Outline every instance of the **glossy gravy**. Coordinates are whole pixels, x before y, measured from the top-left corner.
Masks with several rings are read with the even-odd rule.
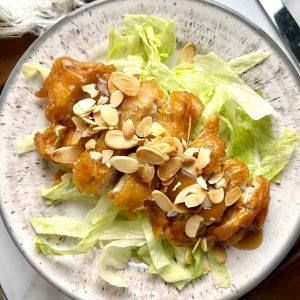
[[[243,237],[238,243],[234,245],[234,247],[245,250],[252,250],[258,248],[261,244],[263,240],[263,231],[261,228],[260,230],[254,231],[250,231],[246,233]]]

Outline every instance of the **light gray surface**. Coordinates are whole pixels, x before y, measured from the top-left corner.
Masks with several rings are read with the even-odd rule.
[[[0,266],[1,264],[0,280],[7,295],[9,300],[28,299],[36,300],[37,299],[68,299],[49,284],[36,273],[23,258],[14,245],[4,227],[1,220],[0,235],[0,242],[1,246],[0,253]],[[276,42],[282,46],[282,44],[276,33],[270,25],[260,8],[254,0],[240,1],[236,0],[234,1],[224,0],[220,2],[228,5],[245,15],[256,23],[270,34],[270,36],[274,38]]]

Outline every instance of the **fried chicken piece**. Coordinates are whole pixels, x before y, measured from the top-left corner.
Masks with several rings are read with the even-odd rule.
[[[153,188],[149,184],[142,182],[138,174],[136,172],[131,174],[125,174],[111,192],[108,193],[108,195],[112,200],[117,207],[121,207],[127,210],[131,210],[136,209],[142,207],[145,200],[152,198],[152,194]]]
[[[171,94],[169,102],[163,103],[159,106],[158,113],[156,117],[156,121],[166,128],[169,134],[180,139],[182,138],[187,139],[189,132],[189,123],[191,119],[191,131],[195,126],[197,121],[201,114],[204,109],[204,105],[202,103],[199,98],[196,97],[189,93],[181,91],[175,91]]]
[[[54,61],[51,71],[49,75],[44,82],[41,89],[36,94],[37,97],[42,98],[48,98],[48,102],[45,107],[46,118],[51,122],[56,124],[60,123],[64,125],[68,125],[73,114],[72,107],[79,100],[85,98],[90,98],[89,94],[82,91],[81,86],[91,83],[103,82],[103,80],[107,81],[109,78],[111,73],[117,69],[112,65],[107,66],[101,63],[91,62],[80,62],[68,57],[60,57]]]
[[[242,198],[235,203],[232,207],[228,208],[220,225],[210,227],[210,232],[217,240],[224,241],[228,241],[231,243],[236,243],[243,237],[242,229],[249,230],[255,230],[260,229],[264,221],[269,201],[269,194],[270,184],[268,180],[261,176],[256,177],[251,184],[247,185],[246,192]]]
[[[135,96],[125,96],[124,99],[118,109],[121,113],[122,118],[124,122],[130,118],[133,122],[136,127],[144,117],[149,116],[155,117],[157,110],[157,105],[160,103],[165,102],[165,95],[163,91],[156,83],[152,82],[142,82],[138,94]]]
[[[117,171],[113,168],[108,168],[101,160],[97,161],[91,159],[89,151],[85,151],[87,152],[82,153],[79,159],[76,163],[73,168],[73,179],[74,183],[80,192],[83,192],[96,195],[100,195],[109,188],[109,186],[114,184],[117,175]],[[104,142],[104,135],[101,135],[98,139],[94,151],[100,152],[108,148]],[[114,150],[114,155],[118,155],[120,152]]]
[[[191,147],[201,148],[202,147],[211,150],[210,161],[208,165],[203,169],[202,174],[206,175],[210,175],[215,172],[220,172],[225,161],[225,153],[226,145],[224,140],[218,135],[219,127],[219,118],[218,113],[205,122],[203,131],[197,136],[191,144]]]

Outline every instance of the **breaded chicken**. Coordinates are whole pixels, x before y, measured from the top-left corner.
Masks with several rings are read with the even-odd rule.
[[[191,131],[195,126],[197,121],[201,114],[204,109],[204,105],[202,103],[199,98],[196,97],[189,93],[181,91],[174,91],[171,95],[169,101],[160,105],[158,109],[158,113],[156,117],[156,121],[166,128],[169,134],[180,139],[187,139],[189,132],[189,123],[191,119]]]
[[[79,100],[85,98],[90,98],[89,94],[82,91],[81,86],[92,83],[98,84],[98,80],[103,80],[107,81],[109,78],[111,73],[117,69],[112,65],[105,65],[101,63],[91,62],[80,62],[68,57],[61,57],[56,59],[52,66],[50,74],[44,82],[41,89],[36,94],[37,97],[42,98],[49,98],[45,108],[46,117],[51,123],[68,125],[73,114],[72,107]]]
[[[202,147],[211,150],[210,159],[209,163],[203,170],[202,174],[206,175],[210,175],[215,172],[220,172],[225,161],[225,153],[226,145],[224,140],[218,135],[219,127],[219,117],[216,113],[216,115],[210,118],[205,122],[203,131],[197,136],[191,144],[191,147],[201,148]]]

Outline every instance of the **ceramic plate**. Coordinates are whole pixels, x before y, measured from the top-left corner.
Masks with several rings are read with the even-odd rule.
[[[300,103],[299,78],[288,59],[275,43],[262,31],[244,18],[230,10],[215,4],[190,0],[154,0],[150,1],[138,0],[121,1],[117,0],[91,4],[61,20],[34,43],[18,63],[7,83],[2,95],[0,140],[1,144],[0,160],[1,208],[2,216],[8,230],[19,249],[37,271],[59,289],[71,297],[79,299],[159,299],[200,299],[220,299],[237,298],[255,286],[276,267],[289,250],[298,234],[300,197],[297,187],[299,183],[299,147],[285,170],[280,185],[272,185],[269,213],[264,228],[264,239],[262,245],[254,251],[246,251],[230,248],[227,263],[234,285],[229,289],[215,289],[209,276],[193,282],[180,292],[157,277],[146,274],[141,266],[131,264],[125,273],[132,280],[128,289],[115,288],[99,279],[96,272],[96,263],[97,251],[79,256],[48,257],[37,254],[33,243],[34,233],[27,220],[32,216],[51,216],[57,214],[73,216],[84,215],[88,208],[70,203],[46,208],[39,194],[40,188],[50,186],[53,174],[46,162],[33,152],[19,157],[15,151],[15,140],[44,126],[44,113],[33,95],[40,83],[32,81],[25,81],[20,72],[21,65],[29,59],[50,66],[55,57],[67,55],[79,60],[87,60],[101,54],[107,43],[107,31],[113,26],[120,26],[122,17],[125,13],[157,15],[174,19],[177,26],[177,34],[179,45],[189,41],[197,45],[200,52],[214,51],[226,60],[259,49],[269,51],[272,55],[264,64],[245,74],[244,79],[251,87],[262,89],[266,98],[281,115],[275,119],[275,129],[286,127],[299,129],[299,111]]]

